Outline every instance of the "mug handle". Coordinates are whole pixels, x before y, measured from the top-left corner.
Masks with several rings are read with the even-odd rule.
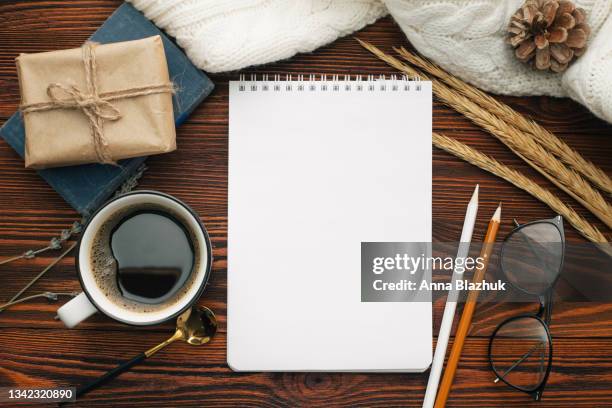
[[[98,311],[97,308],[91,303],[85,293],[82,292],[58,309],[57,315],[67,328],[72,328]]]

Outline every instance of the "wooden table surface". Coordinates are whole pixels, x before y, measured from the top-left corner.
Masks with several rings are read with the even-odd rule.
[[[218,313],[221,331],[210,345],[200,348],[176,343],[82,400],[81,406],[368,406],[421,406],[428,374],[298,373],[233,373],[226,364],[226,280],[228,117],[228,81],[238,78],[239,72],[210,76],[217,86],[213,94],[197,108],[189,120],[178,129],[178,152],[148,159],[149,169],[139,186],[169,193],[187,202],[200,214],[212,237],[215,261],[210,285],[200,301]],[[448,406],[571,406],[598,407],[612,404],[612,304],[566,303],[555,306],[551,329],[554,340],[553,369],[541,402],[531,402],[527,395],[493,383],[487,357],[488,336],[503,318],[519,313],[519,306],[494,304],[478,308],[462,357]],[[0,314],[0,386],[31,387],[72,386],[88,382],[124,360],[165,339],[173,330],[173,323],[147,328],[129,328],[98,315],[71,331],[53,319],[59,303],[49,303],[44,299],[25,303]],[[10,117],[19,104],[19,91],[14,59],[20,52],[37,52],[78,47],[118,5],[121,1],[29,1],[1,1],[0,6],[0,124]],[[480,216],[474,238],[481,241],[487,219],[499,201],[503,201],[502,237],[511,230],[511,218],[528,221],[554,216],[553,212],[535,199],[507,183],[434,148],[433,189],[434,240],[456,240],[460,234],[464,209],[475,183],[481,183]],[[42,245],[77,218],[77,214],[33,171],[24,169],[22,160],[4,141],[0,141],[0,258]],[[606,171],[612,173],[612,126],[592,116],[586,109],[567,99],[502,97],[514,108],[536,119]],[[311,74],[390,74],[394,71],[364,51],[350,35],[310,54],[303,54],[279,63],[240,72]],[[524,172],[550,188],[606,233],[611,232],[570,198],[549,185],[495,139],[470,123],[467,119],[436,101],[434,105],[434,129],[467,143]],[[50,261],[50,256],[0,266],[0,302],[7,300]],[[66,258],[29,292],[79,290],[73,258]],[[407,43],[405,38],[391,18],[385,18],[359,32],[358,36],[386,49]],[[435,303],[434,334],[438,331],[444,303]],[[569,241],[582,242],[582,238],[568,225],[565,232]]]

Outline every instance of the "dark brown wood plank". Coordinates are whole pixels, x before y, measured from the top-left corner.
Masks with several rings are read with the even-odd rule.
[[[178,131],[178,152],[148,159],[149,168],[140,187],[161,190],[187,201],[201,216],[212,236],[215,259],[211,283],[201,301],[219,313],[221,332],[211,345],[197,348],[178,343],[95,393],[79,406],[94,406],[420,406],[428,376],[399,374],[267,373],[233,374],[225,364],[227,194],[227,143],[228,81],[238,78],[239,72],[211,76],[218,87]],[[612,304],[566,303],[555,305],[551,330],[555,341],[553,371],[542,401],[531,404],[528,397],[499,384],[493,384],[486,356],[487,337],[503,318],[533,309],[536,305],[479,304],[448,406],[605,406],[611,404]],[[67,331],[53,317],[58,304],[35,300],[0,314],[0,386],[16,385],[27,386],[77,385],[96,377],[122,359],[126,359],[165,338],[173,329],[172,323],[150,328],[129,328],[98,315],[75,330]],[[38,52],[79,46],[119,4],[119,0],[55,1],[30,0],[0,2],[0,124],[17,109],[19,94],[14,58],[21,52]],[[552,210],[507,183],[434,148],[433,195],[434,239],[453,242],[460,233],[465,205],[476,182],[481,183],[481,218],[475,236],[482,238],[488,216],[501,199],[504,204],[502,236],[511,230],[511,218],[527,221],[553,216]],[[43,244],[78,217],[33,171],[24,169],[22,160],[0,140],[0,258]],[[607,172],[612,174],[612,126],[593,117],[586,109],[567,99],[499,97],[519,111],[537,120]],[[302,54],[283,62],[247,69],[243,73],[294,74],[390,74],[394,71],[370,55],[349,36],[309,54]],[[610,232],[584,209],[529,168],[498,141],[437,100],[434,104],[434,130],[454,137],[522,171],[546,186],[606,233]],[[7,299],[50,261],[49,257],[0,266],[0,302]],[[356,34],[390,52],[392,46],[407,45],[403,34],[389,17]],[[78,289],[72,258],[67,258],[32,290],[70,291]],[[434,305],[434,331],[438,328],[443,307],[443,299]],[[585,242],[570,226],[566,230],[568,241]]]
[[[114,380],[112,384],[91,393],[82,403],[87,406],[109,404],[116,406],[176,406],[186,404],[196,405],[257,406],[421,406],[427,376],[418,374],[300,373],[231,373],[225,364],[225,337],[223,333],[207,346],[192,346],[182,343],[173,345]],[[589,407],[612,400],[608,377],[612,364],[612,346],[609,341],[590,339],[555,339],[554,367],[542,401],[531,404],[528,397],[501,384],[495,384],[486,357],[487,339],[470,338],[467,342],[448,406],[496,406],[502,403],[506,406],[545,406],[556,407],[572,405]],[[43,386],[72,386],[83,383],[113,367],[119,359],[128,359],[149,345],[163,340],[168,333],[109,332],[90,337],[78,330],[68,331],[60,337],[47,335],[58,332],[38,329],[5,330],[0,341],[0,357],[4,363],[0,371],[6,375],[2,385]],[[64,348],[67,343],[72,346],[68,349]]]

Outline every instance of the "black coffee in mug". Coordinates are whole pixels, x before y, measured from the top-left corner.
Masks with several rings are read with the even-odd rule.
[[[58,316],[67,327],[73,327],[99,310],[117,321],[135,325],[152,325],[174,318],[188,308],[197,300],[204,288],[211,270],[212,258],[210,239],[206,230],[196,213],[178,199],[163,193],[152,191],[135,191],[117,197],[107,203],[94,213],[82,232],[76,259],[77,271],[83,292],[57,310]]]
[[[139,302],[151,304],[159,304],[171,297],[183,286],[191,274],[195,260],[194,246],[189,231],[177,218],[166,212],[155,210],[139,210],[122,218],[110,234],[110,246],[116,270],[117,285],[123,297]]]
[[[198,263],[201,243],[197,238],[194,230],[181,214],[164,207],[149,203],[140,204],[123,208],[112,215],[101,225],[91,244],[91,267],[96,284],[113,303],[136,312],[146,312],[157,311],[171,306],[182,299],[183,295],[188,292],[194,281],[195,267]]]

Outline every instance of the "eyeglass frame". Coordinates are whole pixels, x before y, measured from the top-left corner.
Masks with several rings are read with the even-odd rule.
[[[489,340],[488,353],[489,362],[491,369],[496,375],[495,384],[500,380],[510,387],[528,394],[533,397],[535,401],[539,401],[541,397],[552,369],[553,343],[549,327],[552,313],[552,307],[553,303],[552,298],[553,291],[563,269],[565,250],[565,238],[563,226],[563,218],[559,215],[551,219],[545,219],[531,222],[524,224],[519,224],[515,219],[514,221],[516,228],[511,231],[503,241],[499,258],[500,268],[506,276],[502,263],[505,245],[512,236],[523,228],[537,224],[542,224],[546,223],[551,224],[559,231],[562,246],[561,257],[557,273],[554,280],[551,282],[546,290],[539,294],[532,293],[522,288],[509,279],[508,280],[511,286],[526,294],[537,296],[539,301],[539,310],[535,313],[526,313],[511,317],[506,319],[499,324],[491,335]],[[492,355],[492,348],[495,337],[500,329],[511,321],[517,320],[524,318],[532,318],[536,320],[544,327],[548,340],[548,346],[549,350],[547,368],[539,384],[532,388],[521,387],[510,383],[504,378],[510,371],[521,363],[526,358],[531,354],[532,350],[517,360],[502,376],[494,367]]]

